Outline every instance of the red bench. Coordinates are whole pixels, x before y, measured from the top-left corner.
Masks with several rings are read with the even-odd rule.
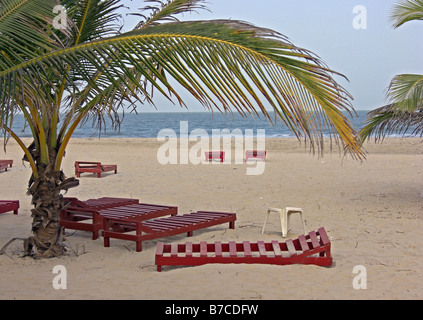
[[[247,160],[252,159],[256,160],[260,159],[264,161],[265,161],[266,155],[266,151],[264,150],[247,150],[246,153],[245,157],[245,161],[249,161]]]
[[[104,197],[92,199],[84,200],[80,200],[74,197],[65,197],[64,200],[66,205],[73,207],[85,208],[96,209],[104,209],[104,208],[140,203],[137,199],[126,198],[108,197]]]
[[[220,160],[218,161],[223,162],[224,162],[225,156],[225,152],[223,151],[208,151],[206,152],[205,153],[205,157],[206,161]]]
[[[13,162],[13,160],[0,160],[0,171],[3,170],[7,171],[7,168],[10,167],[11,169]]]
[[[97,174],[97,177],[100,178],[102,173],[110,171],[114,171],[115,175],[117,172],[117,165],[102,165],[101,162],[78,161],[75,162],[75,175],[80,178],[80,174],[85,172],[89,173],[93,173]]]
[[[104,240],[104,247],[110,247],[110,238],[122,239],[136,242],[136,252],[142,251],[142,241],[171,236],[184,233],[187,233],[188,236],[192,236],[193,231],[225,223],[229,223],[229,228],[234,229],[236,217],[235,213],[214,212],[206,211],[200,211],[182,215],[143,221],[132,219],[123,220],[118,218],[108,217],[103,217],[104,225],[102,233]],[[131,233],[135,230],[135,234]]]
[[[98,239],[99,232],[103,227],[103,220],[105,217],[125,219],[143,220],[155,218],[167,215],[177,215],[177,207],[139,203],[139,201],[134,199],[114,198],[101,198],[99,199],[91,199],[84,202],[80,205],[73,200],[77,206],[71,206],[67,208],[60,213],[60,225],[67,229],[78,230],[92,232],[92,240]]]
[[[18,213],[19,205],[19,201],[17,200],[0,200],[0,214],[3,213],[11,211],[13,211],[13,213],[17,215]]]
[[[284,242],[273,241],[269,242],[259,241],[252,243],[246,241],[237,244],[234,240],[227,243],[216,242],[212,243],[202,242],[195,244],[189,242],[185,244],[180,244],[174,243],[170,244],[158,243],[156,249],[155,262],[159,273],[164,265],[189,266],[194,266],[203,265],[209,263],[241,263],[254,264],[252,263],[283,265],[294,264],[312,264],[320,266],[331,266],[333,262],[331,254],[331,244],[324,228],[321,228],[316,231],[312,231],[307,235],[302,235],[293,240],[289,239]]]

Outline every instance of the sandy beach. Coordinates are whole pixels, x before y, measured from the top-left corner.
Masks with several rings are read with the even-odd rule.
[[[193,299],[243,299],[247,300],[302,299],[423,299],[423,231],[423,146],[419,138],[386,138],[382,144],[366,143],[367,159],[362,163],[347,157],[343,158],[335,151],[320,157],[313,155],[294,139],[266,139],[267,159],[263,175],[247,175],[246,171],[252,163],[206,164],[160,164],[157,159],[158,149],[164,144],[155,139],[127,138],[112,139],[85,138],[71,140],[62,167],[67,176],[74,176],[74,164],[75,160],[100,161],[105,164],[118,164],[118,174],[107,173],[99,180],[95,175],[83,174],[80,179],[80,186],[71,190],[65,195],[83,200],[107,196],[138,199],[142,202],[178,206],[179,214],[203,210],[236,212],[237,218],[235,230],[228,229],[226,224],[197,231],[189,241],[284,241],[277,216],[271,216],[264,235],[261,231],[268,207],[299,207],[303,209],[307,232],[324,226],[332,243],[332,253],[335,265],[330,268],[307,265],[214,264],[192,267],[164,267],[163,272],[157,273],[154,258],[157,241],[185,243],[189,239],[183,235],[143,242],[143,252],[135,252],[135,242],[112,239],[110,248],[103,247],[103,239],[92,240],[89,232],[66,230],[66,243],[70,249],[67,255],[59,258],[39,260],[23,257],[22,241],[15,241],[0,258],[0,299]],[[10,141],[5,152],[0,150],[0,159],[14,159],[13,169],[0,172],[0,200],[20,200],[19,214],[6,213],[0,214],[0,249],[13,237],[29,237],[31,224],[30,199],[25,193],[30,173],[30,165],[21,163],[22,151],[14,141]],[[52,284],[55,265],[64,265],[67,271],[67,290],[55,290]],[[352,282],[357,275],[353,271],[358,264],[365,267],[367,278],[367,289],[355,289]],[[298,217],[293,217],[287,238],[295,238],[303,232]]]

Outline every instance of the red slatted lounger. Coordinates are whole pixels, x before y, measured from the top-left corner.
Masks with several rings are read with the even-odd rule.
[[[247,150],[246,153],[245,157],[245,161],[247,161],[250,159],[256,160],[261,159],[259,160],[265,161],[266,155],[266,151],[262,150]]]
[[[80,178],[80,174],[85,172],[89,173],[93,173],[97,174],[97,178],[101,178],[101,174],[105,172],[112,171],[116,174],[117,172],[117,165],[103,165],[99,162],[75,161],[75,175]]]
[[[224,151],[207,151],[209,152],[205,152],[205,157],[206,161],[220,160],[219,161],[224,163],[225,153]]]
[[[143,220],[161,217],[167,215],[177,215],[177,207],[140,203],[136,199],[113,198],[100,198],[98,199],[91,199],[83,202],[83,206],[75,207],[69,207],[61,212],[60,217],[60,225],[65,228],[84,231],[88,231],[93,233],[92,238],[94,240],[98,238],[98,233],[103,227],[103,221],[104,217],[117,218],[124,219]]]
[[[101,209],[131,204],[136,204],[140,202],[136,199],[124,198],[110,197],[103,197],[94,199],[90,199],[83,201],[73,197],[64,197],[65,203],[70,203],[71,208],[72,207],[87,208],[100,210]]]
[[[295,264],[312,264],[320,266],[332,266],[331,247],[331,243],[323,227],[317,231],[313,231],[306,235],[302,235],[293,240],[289,239],[284,242],[273,241],[269,243],[262,241],[251,243],[247,241],[240,243],[233,241],[226,243],[217,242],[213,243],[202,242],[195,244],[189,242],[185,244],[166,244],[159,242],[156,249],[155,263],[159,272],[164,265],[175,265],[179,266],[186,265],[192,266],[203,265],[209,263],[245,263],[250,264],[254,263],[282,265]]]
[[[19,201],[17,200],[0,200],[0,214],[3,213],[11,211],[13,211],[13,213],[17,215],[18,213],[19,205]]]
[[[165,237],[185,233],[189,236],[192,236],[193,231],[221,224],[228,222],[231,229],[235,228],[236,213],[230,213],[203,211],[193,213],[145,221],[130,219],[125,220],[107,217],[103,218],[104,224],[103,230],[104,244],[105,248],[110,246],[110,238],[114,238],[133,241],[136,241],[136,252],[142,251],[142,241]]]
[[[8,166],[9,167],[11,168],[13,164],[13,160],[0,160],[0,171],[3,170],[7,171]]]

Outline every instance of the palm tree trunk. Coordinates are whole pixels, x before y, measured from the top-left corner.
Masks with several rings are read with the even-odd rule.
[[[32,205],[35,207],[31,210],[33,219],[32,226],[32,230],[33,236],[29,237],[24,243],[25,255],[32,256],[38,258],[44,257],[46,258],[59,256],[65,253],[66,248],[63,242],[63,228],[59,225],[60,213],[65,207],[63,197],[61,191],[77,186],[80,182],[72,177],[67,179],[62,171],[52,171],[53,165],[47,165],[37,164],[38,177],[36,180],[32,176],[29,182],[28,195],[32,195]]]

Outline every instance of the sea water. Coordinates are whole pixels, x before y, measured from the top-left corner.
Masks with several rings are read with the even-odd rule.
[[[182,122],[188,122],[189,130],[198,129],[204,129],[210,136],[213,130],[222,130],[226,129],[232,131],[239,129],[244,133],[248,128],[255,132],[259,129],[264,129],[267,138],[285,138],[296,137],[283,122],[275,119],[274,115],[271,111],[270,118],[274,121],[270,121],[262,115],[258,116],[248,116],[244,117],[237,113],[224,114],[217,112],[147,112],[145,113],[126,113],[120,116],[121,120],[120,128],[113,128],[111,120],[106,117],[99,127],[97,121],[89,119],[75,130],[73,137],[80,138],[86,137],[131,138],[156,138],[162,129],[169,129],[174,130],[178,135]],[[24,115],[16,114],[12,128],[19,137],[31,137],[31,132],[28,126],[25,126]],[[359,110],[353,117],[346,115],[357,131],[361,129],[364,125],[369,111]],[[327,131],[322,131],[325,136],[330,133]]]

